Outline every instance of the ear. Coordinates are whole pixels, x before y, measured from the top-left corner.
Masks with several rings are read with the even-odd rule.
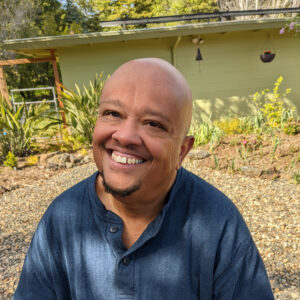
[[[183,141],[182,145],[181,146],[181,151],[180,151],[178,163],[176,167],[176,170],[179,170],[183,161],[185,157],[192,148],[194,143],[194,136],[186,136]]]

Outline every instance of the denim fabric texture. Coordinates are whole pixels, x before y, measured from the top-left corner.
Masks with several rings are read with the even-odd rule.
[[[63,193],[53,201],[42,218],[35,233],[25,260],[18,287],[13,300],[66,300],[70,299],[91,300],[194,300],[198,299],[205,300],[215,299],[230,300],[268,300],[274,299],[264,265],[244,221],[234,204],[219,191],[200,178],[182,168],[178,172],[175,182],[167,197],[165,206],[159,216],[151,223],[132,247],[126,250],[121,239],[124,222],[115,214],[106,210],[96,194],[95,187],[96,173]]]

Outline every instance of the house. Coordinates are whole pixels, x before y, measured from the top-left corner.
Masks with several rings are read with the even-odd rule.
[[[276,80],[281,75],[284,79],[280,89],[292,88],[292,91],[285,100],[288,105],[293,106],[300,112],[300,39],[290,32],[280,35],[278,30],[288,23],[285,19],[272,19],[263,18],[234,21],[208,22],[164,27],[100,32],[69,35],[31,38],[5,41],[4,45],[5,49],[38,58],[49,57],[50,49],[55,50],[55,54],[60,64],[63,85],[73,90],[75,83],[80,86],[88,84],[94,77],[96,73],[104,72],[105,76],[112,73],[119,65],[131,59],[141,57],[157,57],[167,60],[178,68],[183,74],[190,84],[195,102],[195,117],[216,119],[222,116],[235,114],[242,115],[253,109],[249,96],[266,88],[272,89]],[[272,62],[263,63],[259,56],[266,51],[270,51],[276,55]],[[202,60],[196,61],[196,56],[200,48]]]

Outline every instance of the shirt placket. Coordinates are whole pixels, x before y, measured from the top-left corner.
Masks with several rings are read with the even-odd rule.
[[[125,247],[121,241],[121,236],[123,228],[122,224],[109,224],[107,228],[107,236],[110,242],[111,246],[112,246],[117,257],[116,271],[117,295],[117,299],[124,300],[134,300],[134,278],[135,263],[134,254],[132,251],[128,251]]]

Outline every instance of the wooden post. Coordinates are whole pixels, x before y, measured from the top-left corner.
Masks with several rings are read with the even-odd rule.
[[[6,81],[4,70],[2,66],[0,66],[0,96],[7,101],[8,104],[11,109],[12,107],[9,97],[9,94]]]
[[[63,104],[61,100],[61,87],[59,78],[59,74],[57,66],[56,58],[55,54],[55,50],[54,49],[50,49],[51,57],[51,61],[53,69],[55,82],[57,93],[59,106],[62,108],[63,108]],[[66,124],[66,121],[64,112],[61,113],[62,117],[63,123]]]

